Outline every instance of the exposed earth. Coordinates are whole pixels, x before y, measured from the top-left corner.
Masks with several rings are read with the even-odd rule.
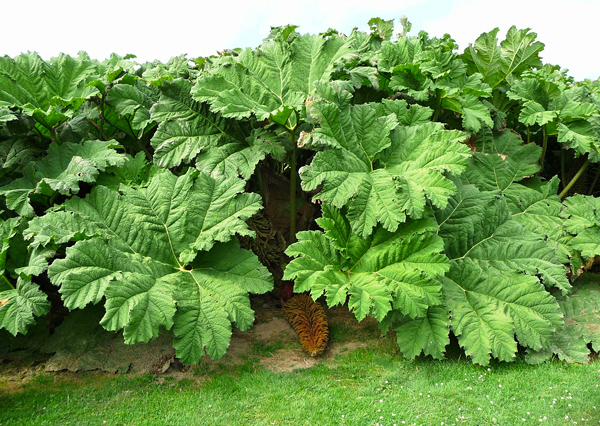
[[[41,320],[27,335],[14,337],[3,330],[0,334],[0,374],[4,383],[0,387],[0,392],[15,391],[32,378],[43,372],[60,374],[64,376],[93,370],[99,374],[170,375],[182,378],[206,374],[215,369],[230,365],[253,363],[275,372],[282,372],[311,367],[320,363],[333,361],[337,355],[351,352],[381,337],[376,321],[367,319],[359,323],[346,307],[325,308],[328,318],[330,330],[330,341],[324,354],[318,357],[311,357],[302,349],[295,331],[282,316],[276,302],[267,298],[258,298],[251,300],[256,320],[253,328],[246,332],[234,330],[230,346],[226,354],[219,360],[212,360],[206,355],[197,365],[185,366],[175,357],[171,332],[163,331],[157,339],[145,344],[126,345],[123,340],[122,332],[108,332],[98,324],[104,312],[103,306],[92,306],[70,313],[51,335]]]

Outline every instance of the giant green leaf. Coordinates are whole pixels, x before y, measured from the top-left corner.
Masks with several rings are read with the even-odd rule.
[[[450,321],[448,312],[446,308],[441,306],[429,307],[424,317],[415,319],[405,318],[398,323],[394,328],[397,338],[398,345],[406,358],[413,359],[421,354],[432,356],[435,359],[442,359],[446,346],[450,343],[449,334]]]
[[[373,104],[377,109],[377,116],[381,117],[393,114],[395,115],[399,125],[408,126],[424,124],[428,123],[431,119],[433,112],[430,108],[421,106],[417,104],[409,105],[407,101],[403,100],[397,100],[383,99],[381,103]]]
[[[565,209],[561,216],[565,219],[564,224],[566,230],[572,234],[576,234],[592,226],[600,226],[600,199],[590,196],[579,194],[572,195],[564,200]]]
[[[493,127],[493,121],[491,117],[490,112],[483,102],[473,95],[457,96],[457,103],[459,106],[458,112],[463,114],[463,127],[466,131],[477,132],[484,126]]]
[[[48,61],[44,61],[35,53],[28,53],[17,56],[13,59],[6,56],[0,58],[0,105],[19,107],[41,124],[49,128],[54,127],[72,116],[72,111],[78,109],[84,101],[99,94],[98,89],[88,85],[93,79],[96,72],[96,66],[87,56],[81,55],[77,58],[62,54]]]
[[[564,75],[545,67],[539,70],[527,72],[527,77],[520,81],[516,82],[508,93],[510,98],[524,103],[518,120],[528,126],[536,124],[546,126],[544,130],[553,134],[558,133],[558,140],[576,151],[577,155],[589,154],[589,159],[596,163],[599,159],[598,154],[600,147],[600,126],[598,122],[600,110],[586,88],[566,84]]]
[[[559,118],[563,121],[570,121],[589,118],[593,116],[598,116],[600,109],[596,103],[588,90],[582,87],[569,87],[556,98],[553,103],[554,109],[558,110]]]
[[[577,194],[564,200],[565,209],[561,213],[561,217],[565,219],[564,224],[566,231],[575,236],[568,243],[569,246],[578,251],[585,257],[593,257],[600,254],[600,199],[590,196]]]
[[[553,111],[547,111],[540,105],[532,101],[527,101],[524,105],[520,115],[519,116],[519,121],[528,126],[531,126],[535,124],[542,126],[553,121],[556,117],[556,113]]]
[[[364,240],[354,233],[347,218],[339,210],[324,205],[323,216],[319,221],[325,232],[307,231],[298,233],[298,242],[293,244],[285,251],[287,255],[297,257],[286,267],[284,279],[295,279],[295,292],[310,291],[315,300],[325,292],[329,306],[343,304],[348,299],[348,306],[360,321],[369,314],[381,322],[392,310],[412,318],[425,316],[428,307],[441,303],[440,285],[435,278],[447,270],[447,259],[442,253],[442,240],[436,235],[436,223],[426,219],[408,222],[394,233],[378,227],[374,234]]]
[[[206,75],[200,77],[192,91],[194,99],[209,102],[211,111],[218,112],[224,116],[241,119],[254,115],[259,121],[270,119],[289,128],[294,127],[294,123],[287,121],[293,111],[299,112],[303,107],[307,97],[313,90],[315,81],[328,80],[338,64],[356,57],[356,53],[347,37],[339,35],[306,35],[290,37],[289,30],[291,26],[279,33],[276,32],[257,49],[245,49],[237,57],[226,57]]]
[[[0,236],[2,243],[0,250],[0,275],[5,273],[5,268],[8,251],[10,247],[10,241],[15,235],[18,231],[18,227],[20,223],[19,218],[10,218],[7,220],[0,220]]]
[[[87,141],[82,144],[63,143],[63,145],[51,144],[46,157],[35,163],[35,169],[42,178],[40,185],[46,185],[54,191],[64,194],[77,193],[79,189],[79,182],[93,183],[99,172],[110,166],[122,166],[126,160],[125,155],[116,152],[113,148],[118,144],[114,141]]]
[[[377,55],[378,67],[380,71],[391,72],[396,66],[414,62],[415,58],[425,47],[421,39],[414,37],[403,37],[394,42],[386,42],[382,43],[381,48]]]
[[[209,111],[209,106],[193,99],[190,93],[192,83],[188,80],[178,79],[171,82],[162,82],[160,99],[151,107],[151,119],[160,123],[151,141],[155,151],[153,159],[158,166],[168,168],[178,166],[183,162],[188,163],[192,162],[200,152],[217,146],[222,143],[239,142],[244,142],[245,136],[230,121],[225,119],[220,115]]]
[[[127,161],[121,166],[112,166],[107,168],[101,172],[96,180],[96,184],[106,186],[116,190],[122,184],[129,186],[137,186],[145,184],[155,175],[166,171],[152,163],[147,163],[147,158],[144,152],[139,152],[133,157],[126,153]]]
[[[528,186],[522,185],[514,185],[503,193],[506,197],[513,219],[524,225],[527,229],[538,234],[543,234],[553,240],[560,240],[565,234],[562,228],[562,220],[560,216],[564,209],[564,207],[557,194],[559,181],[556,177],[549,182],[530,181]]]
[[[511,220],[511,213],[505,199],[496,192],[481,192],[471,185],[461,186],[459,193],[451,199],[446,209],[435,213],[440,227],[439,235],[444,239],[446,253],[451,260],[472,259],[486,271],[490,266],[500,270],[518,272],[540,276],[543,283],[549,287],[557,287],[565,294],[571,287],[566,275],[565,269],[559,260],[553,247],[546,242],[544,235],[537,235],[529,231],[517,221]]]
[[[20,262],[23,263],[23,260],[26,260],[26,264],[15,269],[15,273],[22,277],[24,276],[38,276],[47,271],[49,267],[49,259],[52,259],[56,254],[56,250],[50,247],[46,248],[40,247],[35,247],[30,249],[29,254],[21,257]]]
[[[40,316],[46,314],[50,308],[50,303],[47,299],[46,295],[41,291],[38,285],[27,279],[19,277],[15,289],[0,292],[0,327],[5,329],[15,336],[19,333],[26,333],[28,327],[35,323],[34,316]]]
[[[589,362],[589,358],[590,352],[587,346],[581,337],[580,332],[576,325],[567,323],[555,333],[553,341],[549,347],[538,351],[528,349],[526,357],[523,359],[529,364],[539,364],[549,360],[555,353],[561,361],[568,363],[585,363]]]
[[[567,87],[566,77],[559,67],[555,67],[550,65],[545,65],[540,68],[523,71],[522,78],[514,81],[508,93],[509,98],[523,103],[529,101],[535,102],[546,109],[550,104],[551,100],[561,95]]]
[[[595,352],[600,351],[600,282],[596,274],[586,273],[578,278],[575,282],[573,292],[559,300],[561,308],[565,316],[565,323],[575,325],[581,334],[584,344],[591,344]]]
[[[126,73],[131,75],[135,74],[137,70],[141,68],[139,64],[133,60],[137,57],[132,54],[127,54],[123,56],[111,52],[110,57],[101,62],[96,62],[97,66],[98,74],[106,80],[97,80],[93,83],[96,84],[101,83],[100,87],[105,90],[104,81],[112,83],[121,77],[123,77]]]
[[[529,76],[520,80],[515,81],[508,93],[508,97],[521,103],[523,107],[519,116],[519,121],[528,126],[536,124],[542,126],[552,121],[557,117],[557,113],[550,108],[550,101],[552,97],[559,95],[561,91],[556,85],[546,80],[547,76],[541,73]]]
[[[478,137],[476,150],[465,173],[466,180],[482,190],[498,190],[505,192],[515,183],[540,171],[539,160],[542,149],[535,144],[524,144],[520,137],[512,132],[506,131],[495,137],[489,129],[481,132]]]
[[[539,235],[543,235],[548,244],[553,247],[560,262],[566,264],[572,256],[571,250],[567,247],[565,239],[567,235],[562,228],[562,221],[558,215],[564,209],[557,194],[559,179],[555,179],[549,184],[543,184],[537,179],[530,178],[540,170],[539,159],[541,148],[534,144],[524,144],[520,137],[508,130],[495,137],[489,129],[481,133],[478,138],[476,150],[464,175],[465,180],[475,185],[478,189],[486,191],[501,191],[505,197],[513,219],[525,226],[529,232]]]
[[[65,195],[77,194],[80,189],[79,182],[93,183],[100,172],[111,166],[122,166],[127,159],[124,155],[115,151],[116,141],[100,141],[86,141],[82,144],[64,143],[60,145],[52,143],[43,159],[30,164],[24,171],[24,176],[0,188],[0,194],[6,197],[8,208],[15,211],[21,215],[27,216],[32,214],[33,210],[29,203],[29,194],[36,193],[51,195],[55,192]]]
[[[586,229],[577,234],[573,239],[569,241],[569,246],[580,252],[583,257],[589,258],[593,258],[599,254],[600,254],[600,229],[597,225]]]
[[[580,260],[568,243],[572,238],[564,231],[563,220],[560,216],[564,210],[564,206],[557,195],[559,182],[558,177],[548,182],[542,182],[536,178],[527,182],[527,186],[522,184],[514,184],[504,191],[508,205],[512,215],[512,220],[517,221],[529,231],[544,238],[549,246],[554,247],[558,260],[564,264],[571,263],[573,272],[580,268]]]
[[[587,273],[579,277],[574,283],[574,289],[570,294],[559,299],[559,304],[564,315],[565,325],[557,330],[550,347],[540,351],[528,351],[527,362],[532,363],[543,362],[556,353],[562,361],[588,363],[590,351],[586,345],[590,344],[594,351],[600,350],[600,284],[595,274]]]
[[[372,35],[379,38],[383,40],[389,40],[393,36],[394,24],[393,25],[394,20],[386,20],[379,18],[373,18],[368,21]]]
[[[538,350],[550,346],[555,330],[562,325],[562,314],[555,298],[548,293],[535,277],[511,271],[500,271],[496,269],[482,269],[469,259],[463,259],[455,262],[447,275],[441,279],[446,306],[450,311],[452,318],[451,328],[468,355],[478,364],[485,365],[489,363],[490,355],[503,361],[510,361],[515,357],[517,350],[515,335],[520,344]]]
[[[74,198],[67,201],[62,212],[53,212],[33,222],[27,233],[38,245],[76,240],[74,245],[67,248],[66,257],[53,262],[49,270],[49,278],[59,289],[65,304],[70,310],[106,299],[103,326],[109,330],[123,329],[126,343],[145,342],[156,337],[161,327],[170,329],[173,325],[178,356],[187,364],[197,362],[205,350],[213,359],[222,356],[229,345],[232,322],[241,329],[248,329],[253,324],[253,314],[249,305],[248,292],[262,293],[272,288],[272,278],[252,253],[240,249],[234,235],[251,235],[244,221],[260,210],[260,196],[253,194],[242,194],[245,182],[236,178],[214,177],[196,171],[177,178],[168,171],[154,176],[146,187],[136,188],[121,186],[120,193],[98,185],[86,198]]]
[[[236,240],[226,244],[219,244],[206,254],[202,253],[192,265],[190,273],[186,275],[181,284],[177,281],[181,278],[174,275],[169,276],[180,293],[176,298],[178,308],[174,319],[175,323],[174,332],[175,337],[174,345],[178,352],[185,356],[187,362],[196,362],[203,353],[202,347],[206,347],[206,352],[213,358],[220,357],[225,351],[230,341],[232,321],[240,330],[247,330],[252,326],[254,319],[247,293],[261,294],[273,288],[272,278],[253,253],[240,249]]]
[[[140,80],[136,80],[133,84],[118,84],[111,87],[107,95],[106,100],[110,105],[114,106],[115,110],[120,114],[129,117],[132,130],[135,131],[138,137],[142,136],[146,128],[152,121],[150,114],[150,110],[155,102],[159,100],[159,92],[157,88]]]
[[[276,134],[262,130],[256,129],[242,142],[232,140],[230,143],[225,143],[202,152],[197,156],[196,165],[198,169],[214,175],[239,176],[245,179],[249,179],[257,165],[268,154],[274,158],[280,160],[284,158],[286,153],[285,147]]]
[[[164,82],[161,88],[161,99],[152,107],[152,119],[161,122],[151,142],[156,150],[154,157],[154,162],[163,167],[170,167],[195,160],[197,168],[215,174],[224,173],[228,176],[240,175],[247,180],[252,174],[257,163],[268,154],[281,157],[282,149],[278,143],[270,140],[267,132],[247,135],[237,125],[217,114],[210,112],[208,105],[197,102],[190,95],[191,83],[185,80],[176,80],[172,83]]]
[[[310,112],[321,126],[312,132],[313,145],[325,147],[323,151],[317,153],[311,164],[300,170],[303,190],[309,191],[321,188],[315,198],[331,203],[337,207],[348,206],[348,215],[354,232],[363,237],[368,236],[377,222],[393,233],[408,216],[418,219],[423,216],[427,200],[437,207],[443,208],[457,187],[444,175],[447,171],[458,175],[464,170],[470,150],[460,142],[465,138],[461,132],[445,130],[442,124],[430,122],[412,126],[397,126],[397,112],[381,117],[382,109],[372,104],[350,106],[348,97],[340,96],[336,103],[321,101],[314,104]]]
[[[4,123],[10,121],[15,120],[18,118],[7,108],[0,108],[0,123]]]
[[[19,170],[19,166],[23,166],[32,161],[35,161],[41,158],[46,152],[43,145],[40,144],[25,138],[13,138],[0,142],[0,167],[2,167],[2,172],[6,173],[15,169]]]
[[[580,119],[567,123],[560,123],[558,126],[558,141],[564,143],[569,147],[575,150],[578,155],[582,155],[589,154],[589,159],[595,162],[600,161],[600,122],[589,120]]]
[[[498,44],[497,36],[499,29],[497,28],[487,33],[482,33],[473,46],[469,45],[462,56],[467,63],[470,73],[480,72],[483,76],[483,80],[493,88],[505,81],[510,83],[525,70],[534,67],[538,67],[542,65],[539,54],[544,49],[544,44],[536,40],[537,34],[527,29],[518,30],[513,25],[507,32],[505,40]]]
[[[482,102],[480,98],[491,96],[491,89],[488,84],[483,82],[480,74],[467,76],[464,64],[445,42],[437,39],[427,40],[423,34],[416,38],[403,37],[393,43],[385,42],[377,55],[379,70],[384,72],[391,73],[389,87],[398,92],[402,92],[417,101],[425,103],[436,110],[436,118],[440,113],[442,108],[462,115],[463,128],[467,131],[475,133],[480,130],[483,125],[489,126],[493,125],[489,110]]]
[[[156,60],[151,63],[145,63],[137,73],[142,75],[142,78],[146,81],[156,86],[160,87],[166,83],[178,79],[193,79],[197,73],[190,64],[190,60],[185,54],[172,57],[165,63]]]

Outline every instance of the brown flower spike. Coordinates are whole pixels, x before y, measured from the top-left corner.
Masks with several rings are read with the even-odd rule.
[[[321,305],[313,301],[311,297],[307,294],[299,294],[288,300],[283,307],[282,312],[284,316],[290,323],[299,336],[302,347],[312,356],[317,356],[323,353],[327,345],[328,339],[328,324],[326,315]]]

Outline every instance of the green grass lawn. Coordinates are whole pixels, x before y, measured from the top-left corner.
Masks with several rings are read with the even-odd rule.
[[[184,375],[135,377],[126,375],[86,374],[42,374],[35,377],[20,389],[9,391],[7,382],[0,379],[0,425],[342,425],[535,425],[583,425],[600,424],[600,362],[583,365],[566,365],[557,361],[531,367],[520,361],[511,364],[499,363],[486,367],[475,366],[461,358],[441,362],[428,360],[407,361],[395,354],[391,338],[368,341],[368,346],[327,360],[311,368],[284,373],[274,373],[259,365],[260,359],[272,351],[253,351],[242,365],[211,368],[201,365]]]

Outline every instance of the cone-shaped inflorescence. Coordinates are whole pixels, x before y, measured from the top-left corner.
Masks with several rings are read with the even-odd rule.
[[[313,301],[311,297],[307,294],[299,294],[288,300],[284,306],[282,311],[284,316],[288,320],[299,336],[302,347],[312,356],[317,356],[323,353],[327,345],[328,339],[328,324],[326,315],[321,305]]]

